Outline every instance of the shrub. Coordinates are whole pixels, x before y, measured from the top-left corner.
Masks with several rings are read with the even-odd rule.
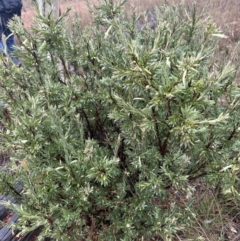
[[[154,30],[148,28],[148,24],[138,33],[136,26],[139,16],[133,13],[132,18],[127,22],[122,8],[123,2],[115,4],[110,0],[106,0],[100,5],[91,10],[95,20],[90,27],[81,30],[77,19],[70,25],[67,20],[68,11],[55,21],[51,16],[43,17],[38,15],[30,33],[16,20],[12,27],[19,39],[20,47],[16,53],[22,60],[24,68],[12,66],[8,59],[3,59],[0,68],[0,82],[8,114],[5,118],[4,148],[8,148],[11,157],[10,174],[5,173],[5,192],[18,183],[23,184],[23,191],[17,196],[22,204],[7,204],[20,216],[15,228],[25,233],[38,227],[43,226],[39,241],[48,236],[54,240],[149,240],[155,237],[162,237],[169,241],[174,234],[191,222],[193,214],[187,211],[193,200],[191,182],[202,177],[214,188],[219,186],[222,194],[238,197],[237,186],[237,175],[239,167],[239,89],[235,82],[237,68],[228,61],[214,58],[217,48],[218,39],[224,36],[211,21],[203,15],[197,16],[195,6],[188,13],[182,5],[177,7],[160,6],[155,11],[157,25]]]

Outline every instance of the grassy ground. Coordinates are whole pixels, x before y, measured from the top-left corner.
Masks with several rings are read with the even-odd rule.
[[[189,241],[194,240],[205,241],[240,241],[240,204],[232,201],[233,200],[226,200],[219,197],[219,193],[206,186],[199,179],[198,182],[192,184],[194,190],[192,195],[195,195],[195,203],[190,207],[186,206],[193,214],[195,219],[195,223],[177,235],[174,240],[183,241]],[[240,39],[240,29],[239,25],[240,21],[240,4],[239,0],[198,0],[199,12],[206,7],[207,14],[211,16],[218,25],[228,37],[222,44],[222,49],[226,54],[230,54]],[[91,18],[84,0],[61,0],[61,12],[69,6],[73,6],[73,12],[76,12],[82,19],[82,24],[86,25],[91,22]],[[126,5],[127,10],[131,9],[130,6],[135,6],[140,12],[165,2],[165,0],[129,0]],[[30,0],[23,0],[24,6],[23,15],[22,17],[24,25],[29,28],[32,22],[34,11]],[[168,3],[179,3],[180,0],[169,0]],[[89,0],[91,4],[96,4],[98,0]],[[192,0],[184,0],[187,4],[191,4]],[[180,200],[184,206],[184,199]]]

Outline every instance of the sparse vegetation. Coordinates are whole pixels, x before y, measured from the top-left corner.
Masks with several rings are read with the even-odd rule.
[[[156,10],[156,29],[143,28],[137,32],[138,11],[126,14],[121,7],[113,4],[112,0],[107,0],[94,11],[90,27],[80,27],[78,19],[67,21],[68,14],[64,12],[59,21],[39,16],[30,32],[17,21],[12,26],[17,35],[20,47],[17,53],[25,68],[14,67],[6,58],[1,59],[0,72],[1,97],[6,103],[7,117],[3,112],[2,148],[9,153],[11,160],[8,167],[11,171],[2,173],[1,192],[11,193],[10,187],[20,182],[24,188],[18,197],[22,205],[6,204],[19,214],[19,222],[13,227],[26,233],[40,226],[44,227],[38,240],[48,237],[58,241],[101,240],[177,240],[181,241],[200,240],[212,241],[227,240],[237,240],[239,227],[239,116],[239,87],[236,81],[238,68],[233,45],[238,39],[229,37],[231,51],[226,51],[221,44],[224,34],[213,21],[201,12],[205,1],[200,3],[199,9],[194,5],[184,4],[176,6],[160,5]],[[144,15],[141,21],[146,24],[147,19]],[[217,2],[211,1],[212,7]]]

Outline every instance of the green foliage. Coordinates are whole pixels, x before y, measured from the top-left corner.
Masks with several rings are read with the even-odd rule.
[[[161,6],[156,11],[157,24],[154,30],[148,28],[147,21],[144,28],[138,33],[136,26],[138,17],[134,16],[128,22],[121,7],[123,2],[116,5],[110,0],[92,10],[95,20],[91,26],[83,30],[79,29],[79,23],[76,19],[71,26],[67,20],[68,11],[55,21],[51,16],[44,17],[37,15],[35,23],[29,33],[17,20],[12,26],[20,42],[20,47],[16,53],[22,60],[24,67],[19,68],[11,64],[8,59],[3,59],[0,68],[0,86],[9,116],[5,116],[4,148],[8,149],[11,156],[11,178],[5,173],[6,188],[22,182],[23,190],[19,195],[22,204],[9,204],[12,209],[19,214],[19,220],[15,227],[25,233],[40,226],[44,227],[38,240],[48,237],[58,240],[109,240],[149,240],[154,237],[162,237],[168,240],[180,229],[191,221],[192,215],[177,199],[178,192],[185,193],[185,205],[191,205],[192,199],[189,189],[191,181],[204,177],[212,187],[220,187],[222,194],[238,197],[239,147],[239,102],[240,90],[235,82],[237,68],[230,62],[223,62],[219,57],[217,45],[218,40],[222,35],[210,20],[196,15],[195,5],[190,12],[185,11],[184,6],[176,7]]]

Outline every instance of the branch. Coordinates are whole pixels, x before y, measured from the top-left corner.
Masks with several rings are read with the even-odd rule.
[[[227,140],[229,141],[234,137],[237,132],[238,127],[239,125],[239,121],[236,126],[234,128]]]

